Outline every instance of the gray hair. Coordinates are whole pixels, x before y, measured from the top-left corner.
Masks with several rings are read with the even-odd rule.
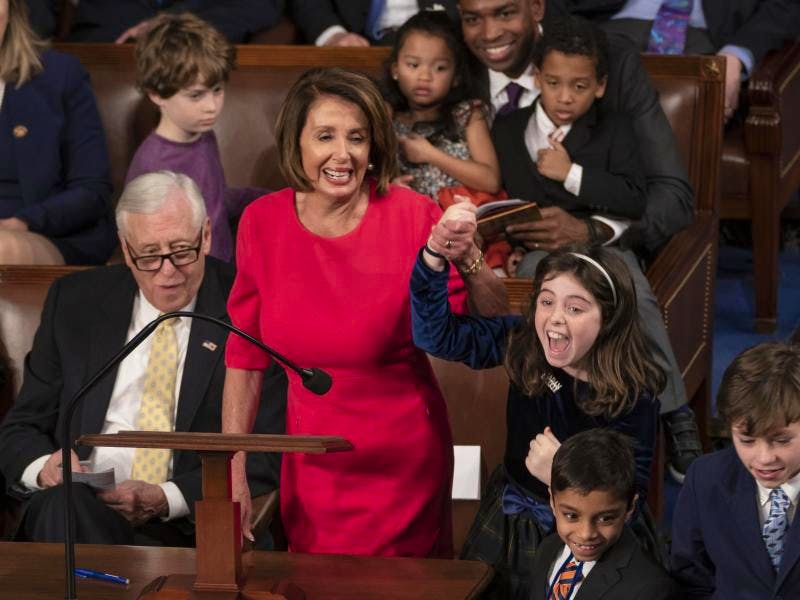
[[[207,213],[203,197],[196,183],[187,175],[166,170],[162,170],[143,174],[130,181],[122,192],[116,207],[116,219],[117,227],[121,234],[125,234],[126,215],[130,213],[139,214],[154,214],[162,208],[167,198],[176,188],[182,190],[191,207],[194,227],[200,228],[206,217]]]

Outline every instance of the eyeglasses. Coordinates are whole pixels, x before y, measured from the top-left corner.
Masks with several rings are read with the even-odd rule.
[[[201,227],[195,246],[187,248],[183,248],[169,253],[139,256],[135,256],[133,251],[126,238],[125,242],[131,259],[135,267],[141,271],[158,271],[162,268],[164,259],[167,259],[176,267],[186,266],[197,261],[199,257],[199,253],[202,243],[203,227]]]

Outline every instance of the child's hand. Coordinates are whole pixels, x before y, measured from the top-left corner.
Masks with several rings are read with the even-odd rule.
[[[532,475],[548,486],[550,485],[552,464],[555,453],[561,445],[559,441],[553,434],[550,428],[546,427],[544,431],[536,436],[530,443],[530,449],[525,461],[526,467]]]
[[[403,187],[410,188],[414,177],[413,175],[408,174],[406,175],[401,175],[396,177],[392,179],[392,183]]]
[[[557,138],[558,137],[550,135],[549,142],[552,148],[548,148],[539,150],[537,158],[537,168],[540,174],[546,177],[554,180],[564,182],[572,165],[571,159],[565,148]]]
[[[517,268],[519,264],[524,256],[526,252],[524,248],[516,247],[511,253],[508,257],[506,261],[505,269],[508,277],[516,277]]]
[[[409,162],[416,163],[425,163],[429,162],[430,151],[435,148],[425,137],[415,133],[412,133],[406,136],[402,136],[398,137],[398,142],[405,157]]]

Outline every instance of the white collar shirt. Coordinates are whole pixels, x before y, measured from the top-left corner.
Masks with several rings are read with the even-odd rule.
[[[789,523],[792,523],[800,498],[800,473],[799,473],[779,487],[787,494],[790,501],[787,517]],[[763,486],[756,480],[758,492],[759,518],[760,529],[762,528],[769,515],[771,503],[770,498],[771,489]]]

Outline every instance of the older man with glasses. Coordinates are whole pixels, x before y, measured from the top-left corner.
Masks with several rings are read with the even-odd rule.
[[[235,275],[232,266],[210,257],[211,233],[204,201],[195,183],[187,176],[162,170],[135,178],[124,190],[115,213],[126,265],[108,266],[72,274],[55,282],[49,291],[31,353],[27,357],[20,396],[0,428],[0,468],[12,494],[22,498],[25,510],[16,538],[37,541],[63,540],[62,489],[58,437],[66,405],[75,392],[127,341],[161,313],[188,309],[226,320],[226,300]],[[112,433],[122,430],[220,431],[221,396],[225,370],[223,358],[227,332],[208,322],[183,317],[162,322],[153,335],[123,360],[113,376],[109,375],[84,399],[73,420],[73,434]],[[72,453],[73,471],[102,471],[114,469],[116,485],[99,492],[84,484],[75,483],[76,527],[78,542],[189,546],[194,545],[193,503],[201,497],[200,461],[195,452],[108,448],[80,448]],[[270,402],[261,402],[256,425],[258,432],[280,432],[284,425],[285,375],[278,367],[269,377]],[[263,494],[277,486],[277,458],[255,453],[247,457],[249,484]]]

